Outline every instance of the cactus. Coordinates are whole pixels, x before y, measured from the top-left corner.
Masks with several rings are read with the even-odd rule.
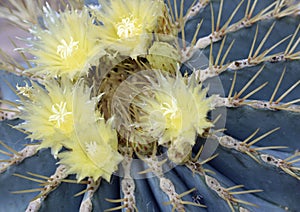
[[[167,1],[155,0],[113,1],[122,4],[136,2],[150,9],[144,13],[154,15],[143,19],[140,24],[130,16],[118,26],[118,36],[125,38],[126,44],[112,38],[109,30],[96,35],[96,27],[104,27],[115,12],[103,0],[100,10],[95,1],[84,2],[79,0],[57,1],[43,7],[43,1],[25,1],[22,5],[10,0],[10,5],[0,7],[0,15],[22,28],[38,34],[57,20],[70,20],[77,11],[86,11],[89,16],[81,15],[82,20],[92,16],[95,29],[90,29],[91,50],[77,58],[78,65],[71,70],[43,63],[42,57],[31,60],[20,50],[24,63],[18,62],[1,50],[0,65],[1,112],[0,131],[0,211],[115,211],[120,210],[143,211],[297,211],[300,207],[300,145],[298,139],[300,131],[299,79],[300,3],[290,0],[256,0],[234,1],[227,0]],[[86,36],[63,40],[57,49],[58,56],[65,60],[81,47],[81,42]],[[36,42],[36,37],[28,41],[40,51],[27,50],[35,56],[47,55],[48,48]],[[55,114],[45,119],[51,123],[46,136],[44,131],[39,130],[43,123],[43,115],[51,111]],[[146,35],[134,37],[134,42],[126,40],[132,34],[136,36],[143,29]],[[63,124],[72,118],[74,128]],[[99,50],[93,36],[100,38]],[[40,115],[40,119],[34,119],[34,110]],[[71,33],[77,25],[72,25],[67,33]],[[44,104],[55,100],[59,103],[51,105]],[[60,12],[60,16],[54,11],[58,8],[64,8]],[[60,36],[64,36],[64,31],[56,31]],[[86,145],[85,151],[77,147]],[[95,163],[102,167],[93,168]],[[31,121],[24,124],[22,119]],[[55,17],[46,22],[47,17]],[[89,59],[81,59],[88,54]],[[73,130],[77,137],[72,137]],[[84,143],[87,139],[93,142]]]

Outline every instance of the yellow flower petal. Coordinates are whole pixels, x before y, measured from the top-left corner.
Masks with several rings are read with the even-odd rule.
[[[195,143],[196,135],[201,135],[206,128],[212,127],[212,123],[206,119],[208,112],[212,109],[211,104],[211,98],[206,98],[207,90],[202,90],[201,86],[193,83],[186,85],[185,80],[178,71],[175,77],[163,71],[155,71],[151,70],[142,74],[145,80],[143,85],[139,77],[138,84],[128,83],[129,90],[134,92],[130,95],[135,97],[129,100],[124,100],[125,104],[130,103],[133,112],[129,114],[116,114],[122,119],[129,122],[125,124],[131,126],[130,131],[127,135],[131,135],[131,141],[146,144],[150,142],[157,141],[159,145],[166,145],[170,147],[168,151],[170,155],[170,159],[177,163],[182,162],[190,152]],[[124,113],[126,109],[113,110],[116,111],[121,111]],[[134,115],[131,120],[125,119]]]
[[[34,82],[29,98],[22,101],[22,107],[20,107],[22,113],[20,117],[25,121],[21,124],[17,126],[31,133],[28,137],[35,140],[43,140],[39,148],[46,148],[50,147],[54,156],[56,156],[59,151],[65,143],[66,139],[70,137],[74,130],[74,120],[78,120],[78,116],[83,117],[82,121],[86,122],[90,119],[95,120],[94,112],[96,101],[92,101],[89,99],[90,95],[90,89],[86,88],[83,83],[79,83],[74,86],[69,80],[65,79],[59,82],[55,80],[48,80],[45,85],[45,89],[35,83]],[[74,117],[74,110],[78,111],[77,117]],[[74,103],[74,99],[78,100]],[[76,99],[74,95],[77,95]]]
[[[73,136],[72,136],[68,147],[72,151],[66,151],[58,155],[60,159],[60,163],[67,166],[67,172],[70,174],[77,174],[77,180],[79,181],[86,177],[92,177],[95,179],[102,177],[108,181],[110,181],[110,178],[113,172],[117,170],[117,167],[123,158],[118,152],[117,149],[118,140],[116,131],[112,129],[110,122],[105,123],[104,119],[101,119],[96,122],[92,123],[88,123],[78,122],[76,125],[76,131]]]
[[[36,67],[26,70],[36,75],[48,76],[52,77],[59,76],[67,76],[71,79],[86,74],[91,65],[96,65],[99,58],[105,54],[104,48],[101,48],[98,38],[101,29],[93,23],[93,19],[91,18],[87,9],[85,7],[81,12],[73,9],[67,10],[58,14],[50,9],[52,8],[47,8],[46,13],[44,16],[44,28],[38,26],[34,29],[30,30],[35,37],[31,42],[33,47],[27,50],[35,56],[34,62],[36,63]]]
[[[118,52],[122,55],[129,56],[134,59],[138,56],[146,53],[152,39],[152,32],[154,32],[157,27],[158,18],[163,16],[163,11],[164,5],[162,1],[156,0],[113,0],[107,1],[103,0],[99,0],[99,2],[102,7],[100,11],[94,11],[96,17],[103,25],[99,26],[102,28],[100,36],[103,43],[108,44],[110,50]]]

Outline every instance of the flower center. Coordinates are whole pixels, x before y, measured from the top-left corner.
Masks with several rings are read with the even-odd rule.
[[[166,127],[167,129],[171,128],[176,129],[180,129],[181,127],[181,122],[182,118],[181,115],[181,111],[178,107],[177,103],[175,99],[172,99],[171,104],[167,103],[166,102],[162,104],[162,108],[161,108],[163,112],[163,116],[165,117],[167,126]]]
[[[85,142],[85,147],[88,154],[89,159],[95,163],[95,165],[101,168],[104,167],[107,162],[111,160],[110,154],[111,154],[107,147],[103,146],[99,146],[96,141],[90,141],[86,143]]]
[[[52,109],[53,115],[49,116],[49,121],[53,121],[56,122],[56,125],[59,129],[61,126],[61,124],[65,122],[65,116],[72,114],[72,113],[67,111],[66,108],[66,102],[60,102],[59,104],[57,103],[53,105],[52,104]]]
[[[166,117],[169,117],[171,119],[175,118],[178,112],[178,108],[176,102],[176,100],[172,100],[172,103],[171,104],[164,102],[162,105],[162,110],[164,111],[163,115]]]
[[[62,39],[61,42],[62,45],[58,45],[57,48],[57,54],[59,54],[62,59],[66,59],[67,57],[71,56],[75,49],[76,51],[78,48],[79,41],[74,41],[72,36],[71,38],[70,36],[70,40],[69,44],[65,41],[67,40]]]
[[[132,16],[134,15],[130,15],[130,17],[124,18],[116,25],[117,27],[117,34],[120,38],[124,39],[140,34],[141,29],[141,25],[137,25],[137,20]]]
[[[86,150],[92,157],[96,156],[97,150],[97,143],[94,141],[90,141],[92,142],[86,143]]]

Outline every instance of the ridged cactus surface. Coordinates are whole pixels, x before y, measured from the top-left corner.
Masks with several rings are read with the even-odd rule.
[[[100,50],[96,53],[92,50],[93,58],[77,73],[58,70],[55,75],[47,73],[47,66],[40,68],[39,60],[14,62],[4,52],[0,61],[1,116],[0,127],[0,212],[34,211],[150,211],[300,211],[300,205],[300,85],[300,2],[287,0],[244,1],[230,0],[171,0],[164,3],[163,15],[152,8],[144,14],[154,11],[165,21],[157,20],[156,27],[148,32],[153,40],[132,50],[107,41],[108,45],[100,46],[107,37],[99,35]],[[74,93],[80,93],[84,82],[91,94],[90,105],[95,101],[97,126],[102,118],[118,132],[118,147],[114,149],[112,141],[109,147],[115,155],[110,161],[112,165],[122,157],[115,171],[107,174],[104,168],[97,180],[88,175],[81,179],[78,172],[72,173],[69,168],[72,164],[58,164],[64,159],[60,152],[75,152],[76,148],[65,141],[61,142],[62,150],[56,155],[53,147],[36,149],[43,139],[31,141],[27,136],[32,134],[21,126],[24,99],[17,87],[34,84],[33,88],[47,89],[47,81],[54,78],[62,86],[65,72],[74,84]],[[123,115],[122,107],[114,107],[127,91],[135,94],[144,88],[134,83],[138,78],[146,88],[153,88],[162,81],[159,88],[167,87],[168,80],[175,81],[171,90],[175,92],[181,79],[198,96],[207,91],[204,99],[198,99],[206,115],[195,131],[195,141],[176,140],[173,144],[173,137],[166,141],[165,133],[153,143],[134,142],[125,136],[134,134],[133,139],[153,139],[155,134],[145,135],[148,125],[136,123],[146,115],[147,107],[143,108],[138,100],[142,99],[145,106],[151,99],[155,95],[167,98],[169,94],[155,93],[158,88],[145,92],[150,95],[145,98],[142,94],[130,102],[128,116]],[[96,1],[83,1],[69,0],[69,7],[59,1],[51,4],[53,11],[56,4],[73,12],[87,10],[96,27],[106,26],[106,19],[101,23],[102,14],[111,15],[108,11],[110,7],[99,7]],[[40,23],[43,31],[43,20],[52,15],[50,6],[44,6],[44,16],[42,10],[42,4],[27,0],[25,4],[39,7],[36,22],[26,16],[26,7],[20,7],[21,20],[9,19],[26,30]],[[147,56],[156,36],[159,37],[164,52]],[[164,116],[171,122],[177,117],[172,107],[165,102]],[[143,4],[158,4],[159,0],[133,0],[141,9]],[[16,17],[18,6],[11,3],[8,17]],[[72,47],[70,52],[56,51],[63,59],[72,55]],[[75,130],[80,128],[83,124],[74,115]],[[116,0],[114,4],[126,5],[131,0]],[[130,123],[136,127],[127,134],[123,132],[129,129]],[[165,55],[171,55],[168,61],[163,65]],[[29,53],[39,58],[36,52],[30,49]],[[110,5],[105,1],[99,0],[100,5]],[[71,40],[74,49],[81,47]],[[175,54],[167,52],[173,45]],[[82,132],[77,134],[78,138],[87,136]],[[0,11],[5,15],[5,6],[1,6]],[[154,70],[153,65],[167,70]],[[38,74],[34,75],[34,67],[38,67]],[[178,53],[179,61],[171,56]],[[28,42],[34,45],[36,37]],[[145,42],[140,36],[136,42]],[[33,153],[23,152],[25,147]],[[190,138],[187,132],[182,138]],[[23,19],[33,23],[19,22]],[[119,34],[126,35],[126,29]],[[122,97],[114,99],[117,94]],[[153,128],[158,129],[160,124]],[[48,188],[49,192],[43,193]]]

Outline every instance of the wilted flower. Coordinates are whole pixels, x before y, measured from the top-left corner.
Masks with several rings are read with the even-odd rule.
[[[36,75],[44,75],[52,77],[59,76],[67,76],[72,79],[75,77],[82,75],[87,74],[88,70],[91,65],[96,65],[99,58],[105,54],[104,49],[99,47],[99,41],[97,38],[100,32],[99,27],[95,25],[86,8],[81,11],[79,11],[72,9],[59,13],[53,12],[49,6],[43,10],[45,10],[45,14],[43,18],[44,26],[38,26],[31,30],[31,31],[35,38],[31,40],[32,46],[28,51],[36,57],[34,60],[36,66],[28,70],[26,70]]]

